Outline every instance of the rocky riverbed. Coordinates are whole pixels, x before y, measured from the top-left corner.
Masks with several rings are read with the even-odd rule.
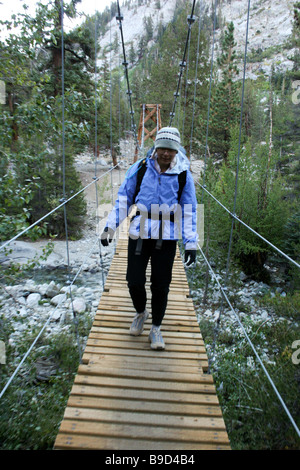
[[[19,266],[22,274],[13,280],[0,283],[0,320],[4,323],[9,323],[9,328],[12,332],[9,337],[9,344],[14,347],[21,341],[24,334],[39,330],[47,324],[44,334],[49,335],[71,328],[74,315],[86,315],[93,319],[102,294],[105,281],[114,253],[116,241],[106,248],[102,247],[99,241],[99,235],[104,227],[106,216],[112,208],[112,202],[115,198],[120,184],[124,177],[128,164],[125,157],[121,163],[120,168],[109,172],[111,165],[108,156],[103,155],[97,162],[97,176],[101,177],[98,184],[98,202],[96,197],[95,184],[85,190],[85,196],[87,204],[87,213],[82,238],[78,240],[40,240],[34,242],[22,239],[18,239],[10,243],[6,250],[0,252],[0,264],[2,271],[9,266]],[[94,180],[95,172],[95,164],[91,153],[87,152],[77,157],[76,163],[77,169],[84,187]],[[33,269],[28,269],[30,265],[34,265]]]

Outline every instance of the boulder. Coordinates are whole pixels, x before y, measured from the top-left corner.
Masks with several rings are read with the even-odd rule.
[[[54,281],[51,281],[47,288],[46,287],[45,294],[46,296],[51,298],[55,296],[60,293],[60,288],[56,285]]]
[[[28,295],[26,303],[29,308],[34,308],[38,306],[41,299],[41,295],[38,293],[32,293]]]
[[[60,304],[66,300],[67,298],[66,294],[59,294],[57,295],[53,297],[52,296],[51,303],[52,305],[56,305],[56,306]]]
[[[73,306],[74,312],[79,313],[84,313],[86,310],[86,303],[84,299],[80,297],[76,297],[73,301]]]

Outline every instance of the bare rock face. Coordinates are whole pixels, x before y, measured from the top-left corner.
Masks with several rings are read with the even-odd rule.
[[[269,75],[273,64],[279,69],[285,71],[291,69],[293,62],[288,58],[294,55],[288,44],[292,33],[294,0],[251,0],[249,20],[248,45],[248,53],[252,54],[258,51],[268,51],[265,58],[256,62],[251,60],[247,65],[247,78],[257,79],[258,74],[263,73]],[[145,33],[145,18],[151,18],[153,25],[154,36],[147,46],[154,44],[158,27],[161,22],[165,25],[172,20],[175,10],[176,0],[161,0],[159,9],[155,0],[143,5],[139,5],[137,0],[128,7],[122,5],[121,12],[124,18],[122,23],[124,39],[126,44],[132,44],[135,51],[141,38]],[[235,28],[235,38],[237,52],[242,57],[245,49],[245,45],[248,4],[248,0],[218,0],[217,13],[219,19],[225,24],[232,21]],[[111,36],[119,35],[119,25],[114,17],[112,21],[108,26],[106,34],[100,40],[101,51],[111,43]],[[216,1],[202,0],[203,8],[210,12]],[[216,52],[219,48],[218,42],[222,33],[219,28],[216,32]],[[243,59],[241,59],[240,70],[243,66]],[[118,55],[116,55],[116,61],[118,61]]]

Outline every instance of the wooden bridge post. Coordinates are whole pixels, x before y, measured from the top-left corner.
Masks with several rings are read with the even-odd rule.
[[[154,142],[157,130],[161,129],[161,113],[160,115],[161,104],[144,104],[146,105],[140,104],[141,110],[139,123],[138,130],[138,142],[141,147],[143,130],[144,130],[144,142],[151,137]],[[151,120],[155,123],[155,127],[151,130],[147,129],[148,128],[144,125]],[[134,158],[134,163],[138,158],[138,148],[136,147]],[[144,111],[143,109],[144,106]]]

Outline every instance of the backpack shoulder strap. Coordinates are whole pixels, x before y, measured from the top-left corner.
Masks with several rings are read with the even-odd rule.
[[[179,188],[178,193],[178,201],[179,203],[181,198],[182,192],[186,183],[187,172],[186,170],[182,172],[178,175]]]
[[[135,200],[140,190],[141,183],[147,168],[146,162],[146,158],[144,158],[140,163],[137,172],[137,180],[134,197],[133,200],[135,203]]]
[[[134,197],[133,202],[136,198],[140,190],[140,187],[147,168],[146,162],[146,158],[140,162],[139,167],[137,171],[137,180]],[[178,174],[179,189],[178,190],[178,202],[179,202],[181,198],[182,192],[186,183],[187,171],[184,171]]]

